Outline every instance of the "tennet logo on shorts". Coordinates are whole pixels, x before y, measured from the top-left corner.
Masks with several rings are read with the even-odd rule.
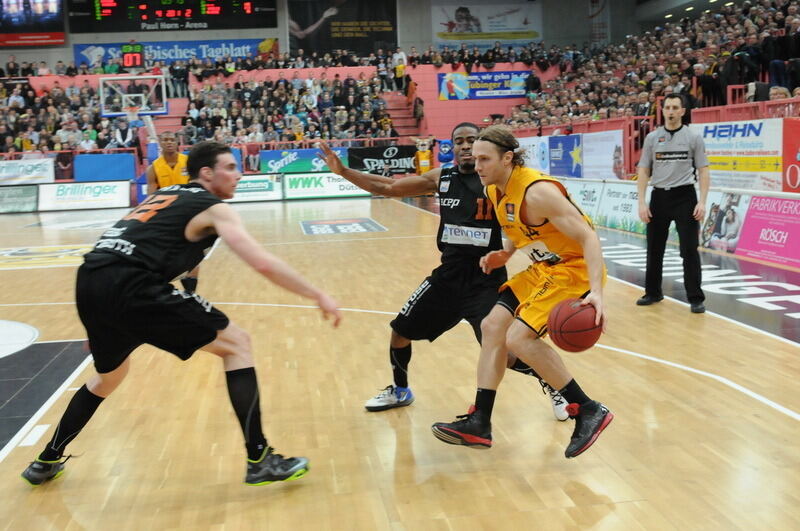
[[[704,125],[703,134],[703,138],[734,138],[739,137],[743,138],[750,137],[756,137],[760,136],[764,122],[758,122],[757,124],[751,123],[721,124]]]

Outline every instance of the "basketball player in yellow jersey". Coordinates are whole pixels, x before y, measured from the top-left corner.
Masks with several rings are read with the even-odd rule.
[[[519,144],[509,129],[503,126],[491,126],[481,132],[473,145],[473,155],[479,176],[507,239],[502,250],[488,252],[480,261],[485,274],[505,264],[518,248],[532,260],[531,265],[501,286],[497,303],[481,324],[483,339],[478,369],[478,387],[474,408],[454,422],[433,424],[433,434],[443,442],[487,449],[492,443],[490,419],[497,389],[503,377],[506,357],[509,351],[531,367],[569,402],[568,413],[576,422],[573,434],[565,452],[567,458],[575,457],[589,448],[613,418],[613,414],[602,404],[589,398],[570,374],[558,353],[541,339],[547,332],[546,325],[550,309],[566,298],[579,297],[596,308],[598,325],[604,310],[602,292],[606,274],[599,240],[590,221],[570,199],[563,185],[553,178],[523,166],[523,153],[518,152]]]
[[[146,173],[148,189],[148,195],[153,194],[158,189],[178,184],[188,184],[187,162],[188,157],[178,151],[178,145],[176,133],[167,131],[159,134],[159,143],[161,150],[161,154],[148,168]]]
[[[179,152],[176,133],[169,131],[165,131],[158,136],[161,154],[146,170],[148,196],[160,189],[174,185],[187,184],[189,179],[187,168],[188,156]],[[199,265],[179,280],[187,293],[194,293],[197,287],[199,272]]]

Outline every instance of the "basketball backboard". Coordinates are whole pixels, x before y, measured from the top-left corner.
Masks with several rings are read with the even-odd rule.
[[[130,108],[136,108],[138,116],[164,115],[168,113],[168,104],[164,76],[156,75],[116,75],[118,76],[100,77],[98,94],[100,102],[100,112],[102,116],[109,117],[123,116],[130,115]]]

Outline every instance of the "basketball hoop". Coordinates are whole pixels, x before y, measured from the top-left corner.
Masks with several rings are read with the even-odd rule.
[[[127,117],[129,123],[133,122],[138,120],[138,115],[140,108],[139,106],[126,106],[122,108]]]

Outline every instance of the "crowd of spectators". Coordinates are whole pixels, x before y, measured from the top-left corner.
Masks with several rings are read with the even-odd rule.
[[[301,75],[299,70],[293,69],[290,78],[281,69],[274,80],[270,75],[263,81],[248,81],[241,72],[233,81],[216,75],[191,89],[189,96],[190,102],[181,132],[182,143],[191,144],[208,138],[238,144],[273,142],[288,143],[302,140],[333,139],[348,141],[359,139],[388,139],[398,137],[384,97],[386,90],[403,89],[404,85],[391,84],[378,71],[371,77],[362,72],[357,78],[348,73],[343,79],[338,73],[329,78],[324,71],[318,78]]]
[[[488,120],[524,128],[628,116],[656,116],[658,98],[674,92],[683,95],[688,107],[725,105],[727,86],[768,79],[767,92],[772,99],[800,96],[800,0],[760,0],[720,7],[718,12],[707,12],[628,37],[624,43],[599,47],[555,46],[534,43],[521,47],[504,47],[499,43],[485,51],[462,44],[453,49],[397,50],[359,57],[345,50],[289,54],[233,59],[176,61],[169,66],[156,61],[148,72],[166,76],[168,97],[186,97],[191,101],[180,132],[185,145],[209,138],[240,144],[321,139],[389,138],[397,136],[384,97],[386,91],[408,91],[414,67],[427,63],[444,68],[491,69],[503,62],[520,63],[532,68],[526,83],[527,103],[512,108],[508,116],[494,115]],[[137,146],[138,136],[125,119],[110,120],[99,116],[96,90],[87,82],[62,86],[57,82],[38,96],[24,79],[0,84],[0,152],[5,158],[38,157],[49,151],[102,149]],[[59,74],[64,75],[125,73],[118,59],[95,65],[59,61],[51,68],[45,63],[18,63],[13,55],[0,70],[0,77],[19,78]],[[329,66],[373,66],[374,75],[314,78],[300,74],[304,68]],[[280,69],[276,78],[257,82],[246,79],[246,70]],[[560,75],[546,82],[536,76],[534,66],[541,72],[556,66]]]
[[[111,119],[100,116],[96,89],[87,81],[81,84],[73,83],[64,88],[57,80],[38,96],[31,85],[21,78],[0,83],[0,155],[4,160],[56,157],[56,178],[71,178],[74,153],[119,148],[139,148],[139,140],[135,130],[125,118]],[[13,55],[6,65],[6,71],[14,71],[14,60]]]
[[[540,68],[558,65],[562,74],[554,80],[543,82],[533,73],[526,81],[528,103],[512,108],[508,116],[494,115],[486,120],[526,128],[563,124],[568,127],[572,122],[632,116],[656,116],[658,98],[674,93],[683,95],[688,109],[726,104],[727,86],[754,83],[764,79],[770,99],[797,97],[800,92],[800,2],[796,0],[761,0],[721,7],[718,12],[707,11],[695,19],[685,18],[675,23],[668,23],[636,36],[628,36],[624,43],[595,48],[568,46],[562,49],[531,44],[528,54]]]

